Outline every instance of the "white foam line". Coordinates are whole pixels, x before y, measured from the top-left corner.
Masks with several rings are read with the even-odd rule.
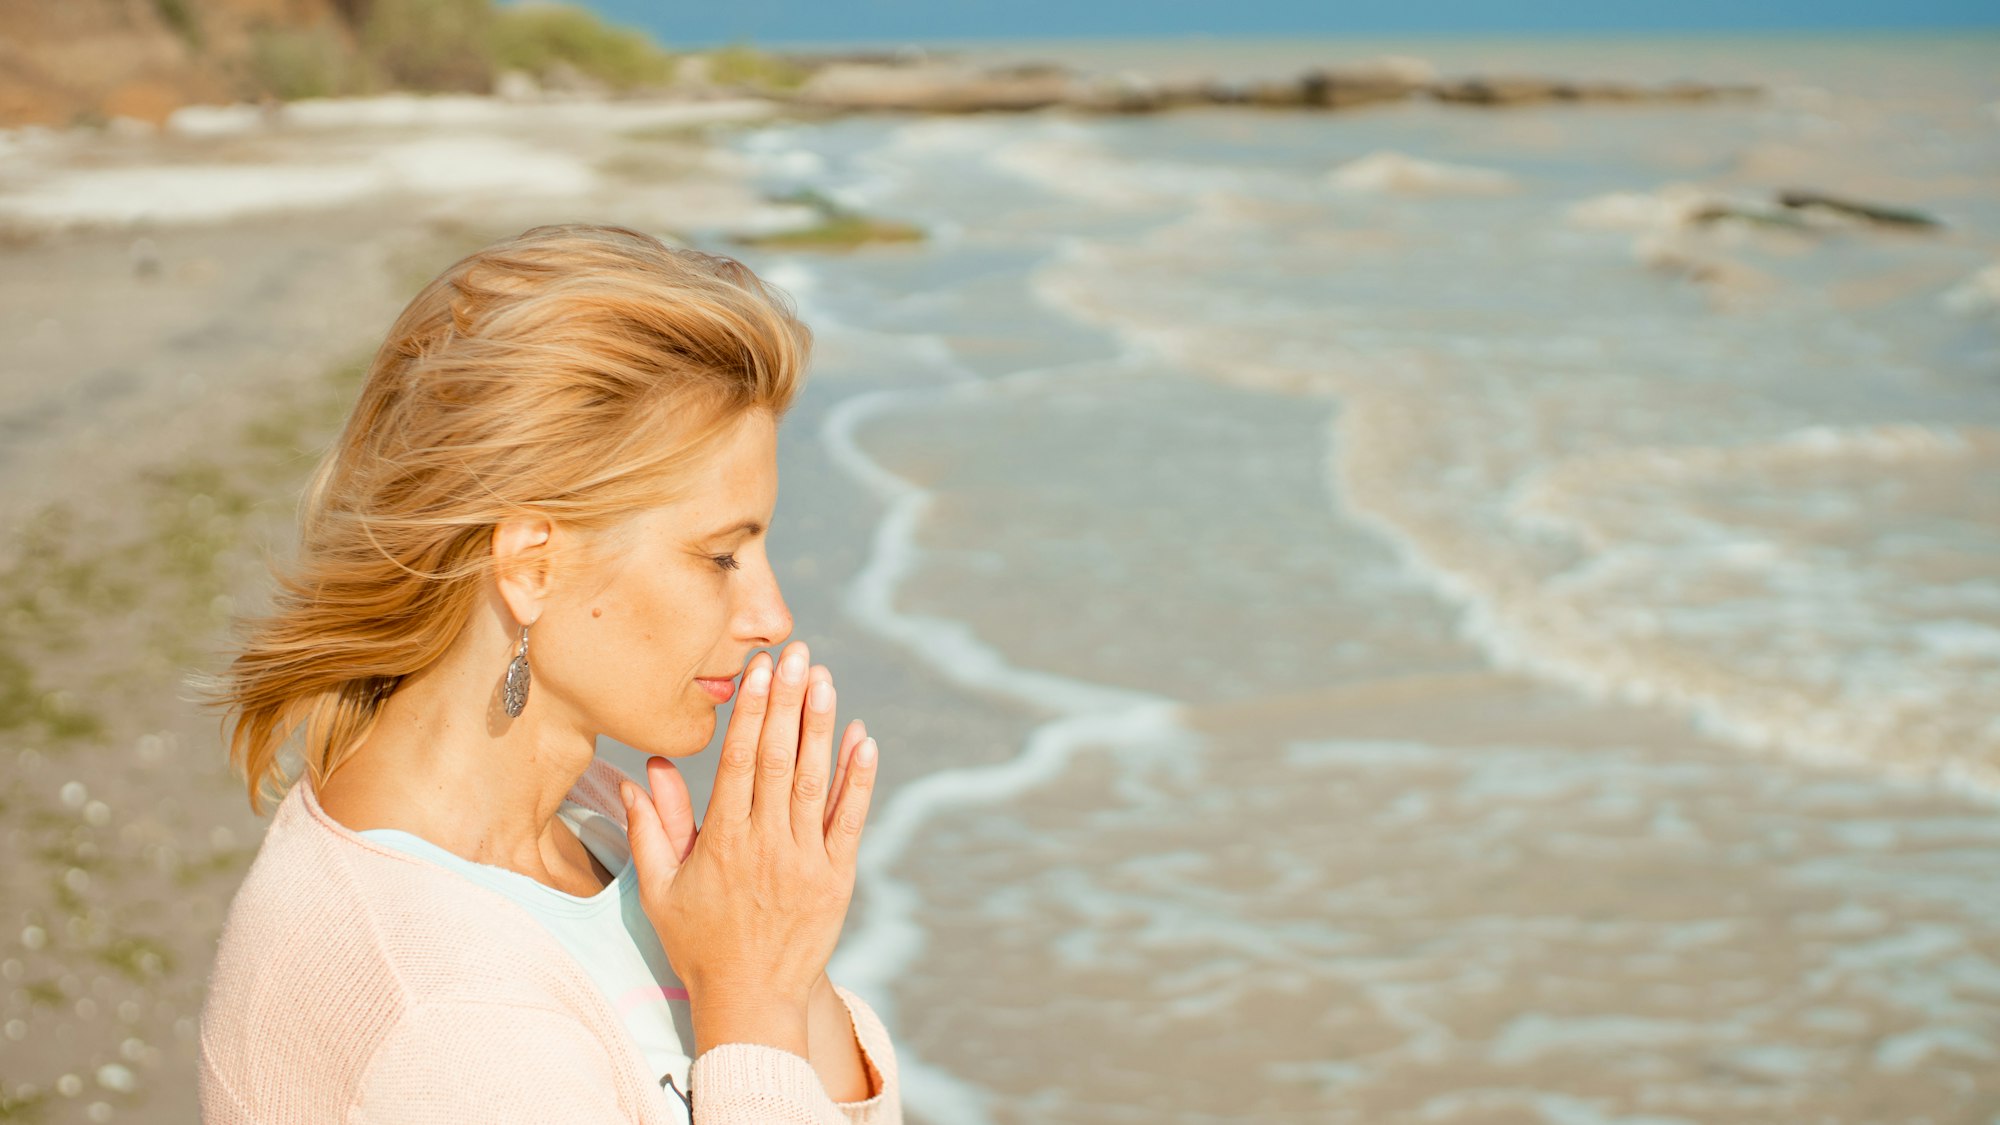
[[[1059,373],[1071,378],[1094,368],[1128,366],[1133,356],[1025,371],[993,383],[962,379],[949,386],[864,393],[835,405],[822,420],[821,439],[832,461],[888,505],[874,533],[869,560],[849,587],[844,609],[866,628],[907,648],[929,667],[968,691],[1005,696],[1035,710],[1059,713],[1031,731],[1021,754],[993,765],[941,770],[904,785],[872,816],[857,863],[857,880],[867,888],[865,914],[828,971],[869,1001],[892,1028],[897,1020],[889,985],[922,953],[927,935],[917,920],[923,899],[914,886],[891,873],[926,823],[951,809],[999,803],[1060,776],[1085,747],[1122,743],[1152,746],[1193,742],[1177,702],[1153,694],[1106,687],[1013,665],[962,622],[896,610],[894,593],[921,556],[914,540],[933,495],[880,465],[861,450],[854,432],[869,417],[927,397],[987,397],[998,387],[1037,383]],[[935,1121],[982,1125],[993,1120],[992,1106],[1002,1095],[925,1061],[905,1046],[897,1051],[905,1103]]]
[[[1392,504],[1357,487],[1348,463],[1365,453],[1379,421],[1369,410],[1384,398],[1377,386],[1400,384],[1392,370],[1374,376],[1343,373],[1342,362],[1323,356],[1317,381],[1307,371],[1235,358],[1226,364],[1188,342],[1192,332],[1181,326],[1143,323],[1087,300],[1087,288],[1063,277],[1062,265],[1091,264],[1088,248],[1080,245],[1046,264],[1036,283],[1073,317],[1111,332],[1167,362],[1216,375],[1231,385],[1328,395],[1343,404],[1327,423],[1328,444],[1323,460],[1329,492],[1336,511],[1383,538],[1407,569],[1460,611],[1460,634],[1497,667],[1567,687],[1588,698],[1617,701],[1686,715],[1704,734],[1751,752],[1781,752],[1796,761],[1869,774],[1894,784],[1919,784],[1987,805],[2000,804],[2000,773],[1989,764],[1960,758],[1906,762],[1870,755],[1839,737],[1754,713],[1742,702],[1717,697],[1632,667],[1610,666],[1595,658],[1564,651],[1506,609],[1486,585],[1434,557]],[[1879,458],[1937,455],[1950,450],[1951,442],[1907,428],[1886,428],[1859,439],[1822,427],[1784,438],[1780,453],[1861,452]]]
[[[1328,487],[1340,511],[1361,526],[1373,529],[1397,554],[1403,564],[1462,612],[1460,634],[1499,668],[1560,684],[1590,698],[1672,710],[1688,716],[1702,732],[1744,750],[1765,753],[1775,750],[1803,763],[1863,773],[1894,783],[1916,783],[1987,805],[2000,804],[2000,782],[1985,765],[1960,760],[1905,762],[1868,756],[1857,746],[1798,730],[1797,726],[1747,713],[1741,705],[1633,668],[1610,666],[1582,658],[1540,640],[1535,630],[1516,623],[1491,593],[1472,577],[1433,560],[1416,537],[1392,513],[1353,489],[1346,461],[1365,447],[1364,416],[1352,392],[1345,392],[1343,408],[1328,423],[1329,444],[1323,460]],[[1827,441],[1821,436],[1791,440],[1793,447]]]

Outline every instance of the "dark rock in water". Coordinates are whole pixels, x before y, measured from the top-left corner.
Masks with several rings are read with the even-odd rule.
[[[1062,68],[1036,64],[983,71],[951,65],[884,66],[869,64],[835,64],[816,72],[799,91],[795,101],[804,106],[828,110],[963,113],[989,111],[1026,111],[1069,102],[1077,98],[1079,81]]]
[[[1556,100],[1568,97],[1571,89],[1567,84],[1553,80],[1528,77],[1473,77],[1436,83],[1430,87],[1429,94],[1439,101],[1488,105],[1514,104]]]
[[[1306,73],[1299,82],[1301,104],[1313,107],[1334,108],[1408,98],[1425,86],[1423,82],[1409,80],[1390,72],[1368,71],[1344,72],[1318,69]]]
[[[1943,225],[1938,219],[1918,211],[1845,199],[1809,190],[1789,189],[1778,193],[1778,202],[1785,207],[1795,209],[1821,208],[1843,215],[1882,225],[1927,228],[1935,228]]]
[[[1395,75],[1369,71],[1345,72],[1314,68],[1295,79],[1254,82],[1211,100],[1267,106],[1330,109],[1409,98],[1423,87],[1422,83],[1399,78]]]
[[[926,58],[893,62],[861,56],[865,61],[835,61],[818,67],[793,98],[801,108],[838,112],[885,111],[949,113],[1027,111],[1055,107],[1087,112],[1146,113],[1200,105],[1243,105],[1279,108],[1336,109],[1429,96],[1442,101],[1484,105],[1508,105],[1555,101],[1691,100],[1756,90],[1680,83],[1656,89],[1619,82],[1577,82],[1535,77],[1493,77],[1440,80],[1426,62],[1403,59],[1342,69],[1315,67],[1294,78],[1241,81],[1160,82],[1139,74],[1085,75],[1055,63],[1031,62],[984,68]]]
[[[1665,100],[1687,101],[1758,96],[1761,92],[1758,87],[1742,85],[1713,85],[1682,81],[1659,87],[1646,87],[1618,81],[1573,81],[1526,76],[1469,77],[1430,84],[1428,94],[1439,101],[1482,105],[1514,105],[1556,101],[1633,102]]]
[[[1212,104],[1229,99],[1232,88],[1210,83],[1161,83],[1137,74],[1127,73],[1100,79],[1082,89],[1067,105],[1078,110],[1119,113],[1148,113],[1195,105]]]
[[[1801,230],[1810,229],[1811,224],[1797,214],[1781,209],[1755,207],[1723,201],[1717,201],[1702,204],[1688,211],[1684,221],[1694,225],[1704,225],[1724,219],[1734,219],[1758,225]]]
[[[1691,81],[1677,81],[1653,89],[1649,95],[1655,100],[1682,101],[1698,101],[1732,99],[1748,99],[1760,97],[1765,93],[1762,88],[1752,84],[1710,84]]]

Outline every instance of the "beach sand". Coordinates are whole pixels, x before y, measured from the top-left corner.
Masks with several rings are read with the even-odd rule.
[[[480,130],[415,124],[335,126],[211,137],[35,138],[4,196],[13,231],[0,273],[0,330],[12,343],[0,379],[0,520],[7,526],[0,789],[4,796],[4,1049],[0,1119],[193,1121],[194,1027],[223,912],[264,830],[226,760],[218,720],[198,705],[189,674],[219,670],[231,613],[257,607],[269,587],[263,560],[288,553],[299,487],[341,419],[367,361],[395,315],[426,279],[459,255],[535,224],[576,220],[615,222],[668,234],[691,225],[755,230],[772,212],[730,167],[705,163],[701,113],[679,107],[650,124],[609,113],[599,128],[512,129],[508,142],[594,172],[588,192],[558,201],[493,175],[474,190],[405,180],[305,208],[282,198],[299,171],[342,168],[368,150],[464,143]],[[243,196],[245,213],[129,219],[94,203],[93,179],[201,172],[214,194]],[[721,104],[712,119],[741,117],[744,105]]]

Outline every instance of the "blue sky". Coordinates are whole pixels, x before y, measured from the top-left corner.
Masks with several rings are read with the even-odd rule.
[[[767,41],[913,42],[938,39],[1112,37],[1339,35],[1367,36],[1568,32],[1676,32],[1787,29],[1832,31],[1884,27],[1911,29],[2000,25],[2000,4],[1992,0],[1914,0],[1900,5],[1873,0],[1546,0],[1532,4],[1469,0],[1374,0],[1350,4],[1281,0],[718,0],[695,4],[671,0],[580,0],[618,22],[643,27],[669,46],[712,44],[739,38]]]

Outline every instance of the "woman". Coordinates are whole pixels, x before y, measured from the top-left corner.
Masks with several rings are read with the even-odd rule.
[[[306,490],[300,550],[268,616],[252,623],[220,693],[254,810],[272,788],[283,797],[226,920],[199,1027],[200,1093],[208,1123],[898,1123],[902,1114],[893,1047],[871,1008],[824,975],[852,894],[855,855],[876,772],[874,741],[851,722],[832,761],[834,685],[798,642],[769,659],[792,625],[763,544],[776,496],[775,433],[801,382],[812,338],[785,300],[734,260],[671,248],[624,227],[541,226],[460,260],[414,297],[377,353],[350,420]],[[673,758],[701,751],[743,676],[700,831]],[[599,734],[648,752],[649,793],[593,754]],[[295,748],[304,765],[287,788],[278,755]]]

